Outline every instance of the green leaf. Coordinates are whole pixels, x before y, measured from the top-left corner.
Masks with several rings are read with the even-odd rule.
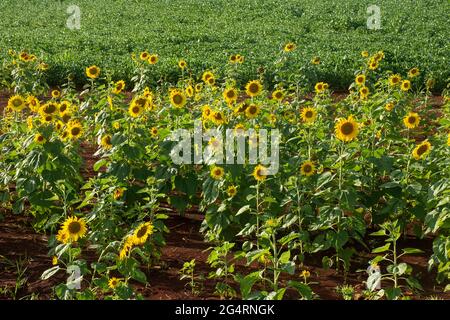
[[[102,167],[108,163],[108,160],[106,159],[101,159],[97,161],[93,166],[93,170],[97,172]]]
[[[46,280],[53,276],[56,273],[60,270],[60,266],[55,266],[49,269],[45,270],[41,276],[41,278],[42,280]]]
[[[313,293],[311,288],[307,285],[303,283],[296,281],[292,281],[292,280],[288,282],[288,286],[293,288],[297,290],[299,292],[303,299],[310,300],[313,298]]]
[[[240,285],[240,289],[242,297],[242,299],[248,299],[246,298],[250,295],[253,285],[260,279],[262,279],[262,275],[263,271],[255,271],[242,278],[241,276],[237,277],[237,281],[238,281]]]
[[[402,253],[407,254],[417,254],[425,252],[419,249],[413,248],[405,248],[401,250],[404,252]]]
[[[387,243],[386,245],[376,248],[372,250],[372,253],[379,253],[384,252],[390,249],[390,247],[391,243]]]
[[[236,214],[236,216],[238,216],[249,210],[250,210],[250,205],[246,205],[242,207],[241,207]]]

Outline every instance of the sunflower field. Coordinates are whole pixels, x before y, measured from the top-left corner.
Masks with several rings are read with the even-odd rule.
[[[335,92],[344,79],[332,83],[324,73],[324,58],[317,54],[298,65],[302,48],[297,41],[279,42],[267,67],[249,68],[255,62],[243,51],[232,51],[219,63],[200,70],[188,54],[171,62],[151,47],[137,50],[127,56],[128,71],[118,72],[106,61],[83,65],[83,73],[55,79],[55,64],[37,50],[6,49],[1,59],[0,135],[0,298],[57,299],[71,300],[168,298],[269,300],[298,299],[343,299],[348,300],[449,299],[450,283],[450,87],[447,63],[439,77],[421,64],[394,64],[395,54],[382,50],[353,50],[350,58],[351,78],[345,85],[347,92]],[[238,145],[238,139],[250,149],[259,146],[255,159],[245,151],[240,162],[229,151]],[[163,277],[171,272],[167,285],[179,293],[165,296],[157,292]],[[180,145],[175,132],[187,132],[182,150],[187,162],[176,161]],[[39,249],[39,266],[23,260]],[[195,141],[195,130],[218,133]],[[262,147],[271,150],[270,162],[262,161]],[[279,133],[268,142],[264,132]]]

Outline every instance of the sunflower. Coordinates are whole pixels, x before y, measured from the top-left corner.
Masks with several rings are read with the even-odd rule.
[[[352,141],[357,135],[359,130],[358,128],[358,124],[353,118],[353,116],[349,116],[348,119],[343,118],[339,119],[335,126],[335,133],[337,138],[342,141],[347,142]]]
[[[202,108],[202,118],[205,120],[209,120],[212,114],[212,111],[209,105],[204,105]]]
[[[148,63],[153,65],[157,63],[159,59],[158,56],[159,55],[153,54],[148,58]]]
[[[390,112],[391,111],[392,111],[395,105],[393,104],[395,103],[390,102],[385,105],[385,109]]]
[[[59,112],[59,104],[58,104],[55,102],[50,102],[45,104],[40,107],[39,112],[42,116],[53,115]]]
[[[447,142],[447,146],[450,146],[450,133],[448,133]]]
[[[236,186],[232,185],[233,186],[229,186],[227,189],[227,193],[229,197],[233,197],[237,194],[237,190]]]
[[[307,107],[305,108],[303,108],[301,114],[302,121],[306,123],[313,123],[315,120],[317,116],[317,112],[315,108]]]
[[[133,244],[136,245],[141,245],[145,243],[150,235],[153,234],[154,227],[152,223],[150,222],[146,222],[141,224],[135,229],[135,230],[133,234]]]
[[[237,63],[238,59],[236,55],[234,54],[229,57],[229,62],[233,64]]]
[[[22,111],[25,107],[25,101],[23,97],[19,95],[15,95],[11,97],[10,96],[7,107],[17,112]]]
[[[408,80],[403,80],[401,83],[401,90],[406,92],[407,91],[411,88],[411,82]]]
[[[38,111],[40,107],[40,101],[34,96],[31,95],[27,97],[26,102],[28,106],[32,112],[38,112]]]
[[[94,65],[87,68],[85,69],[87,77],[91,79],[95,79],[99,77],[100,73],[100,68]]]
[[[420,116],[418,114],[413,112],[409,112],[403,119],[404,124],[408,129],[412,129],[416,128],[419,124],[420,120]]]
[[[158,128],[154,127],[153,126],[150,130],[150,132],[153,137],[157,137],[158,135]]]
[[[108,150],[112,148],[111,137],[111,135],[107,134],[101,138],[101,143],[100,143],[103,148],[103,149]]]
[[[71,120],[72,116],[72,114],[67,112],[63,114],[61,118],[63,122],[63,123],[67,123]]]
[[[195,86],[195,90],[197,93],[201,92],[203,88],[203,84],[201,83],[197,83]]]
[[[359,86],[363,86],[366,80],[366,76],[364,74],[360,74],[355,77],[355,83]]]
[[[323,93],[328,87],[328,84],[323,82],[318,82],[317,84],[316,82],[315,89],[316,93],[321,94],[319,93]]]
[[[192,97],[194,94],[194,89],[190,84],[185,90],[187,97]]]
[[[237,60],[239,64],[242,64],[244,62],[245,58],[244,56],[238,55],[237,56]]]
[[[270,113],[267,117],[268,121],[272,124],[274,124],[275,123],[277,119],[276,115],[272,113],[271,115]]]
[[[379,65],[377,60],[370,60],[369,63],[369,69],[371,70],[375,70],[377,69]]]
[[[321,61],[319,57],[313,57],[311,61],[312,64],[315,65],[319,65]]]
[[[141,60],[145,61],[148,60],[148,59],[150,55],[147,51],[142,51],[144,52],[141,52],[139,56]]]
[[[219,111],[214,111],[216,112],[213,112],[210,118],[213,122],[214,124],[219,125],[224,124],[226,121],[226,119],[223,113]]]
[[[34,117],[31,116],[27,117],[27,126],[28,130],[34,129],[33,128],[33,118]]]
[[[284,94],[282,90],[278,89],[276,90],[272,93],[272,99],[273,99],[279,102],[283,100],[284,98]]]
[[[211,177],[216,180],[221,180],[223,178],[224,174],[224,170],[223,168],[218,166],[215,166],[211,168],[210,173]]]
[[[249,82],[248,82],[246,86],[246,92],[250,97],[254,97],[259,95],[262,91],[263,87],[260,81],[258,80],[254,80]]]
[[[207,83],[208,79],[213,78],[214,78],[214,74],[210,71],[205,71],[202,76],[202,80],[206,83]]]
[[[252,174],[254,178],[258,181],[264,181],[267,177],[267,168],[261,165],[257,165],[254,170]]]
[[[208,85],[213,86],[214,86],[215,82],[215,78],[214,77],[210,77],[206,82]]]
[[[315,164],[311,161],[308,160],[308,161],[303,162],[303,163],[300,168],[300,171],[301,175],[308,176],[310,176],[314,174],[316,169],[315,168]]]
[[[423,142],[416,146],[413,151],[412,153],[413,157],[417,160],[419,160],[427,156],[431,149],[431,145],[430,142],[426,141],[423,141]]]
[[[37,133],[34,138],[34,142],[38,143],[39,144],[43,144],[47,141],[46,140],[42,134],[38,133]]]
[[[115,94],[120,94],[123,90],[125,87],[126,86],[125,81],[121,80],[120,80],[114,84],[114,88],[112,92]]]
[[[370,92],[368,87],[364,86],[365,87],[361,87],[359,91],[361,99],[366,99],[368,96]]]
[[[62,229],[60,229],[57,234],[56,236],[56,240],[62,243],[67,243],[69,239],[68,234]]]
[[[179,60],[178,63],[179,68],[183,70],[187,67],[187,64],[185,60]]]
[[[129,109],[128,111],[131,117],[132,116],[134,118],[138,117],[143,113],[146,108],[148,108],[149,100],[146,98],[142,96],[140,96],[135,98],[134,98],[129,107]]]
[[[64,123],[62,122],[63,121],[57,120],[55,124],[55,129],[58,131],[62,130],[64,126]]]
[[[369,57],[369,52],[367,51],[362,51],[361,54],[361,56],[365,58]]]
[[[61,92],[58,90],[52,90],[51,92],[51,96],[56,99],[57,98],[61,97]]]
[[[68,128],[69,138],[73,140],[75,140],[81,137],[83,133],[83,128],[80,122],[75,120],[71,120],[68,124]]]
[[[58,109],[59,113],[61,116],[65,114],[70,112],[71,103],[69,101],[65,100],[58,105]]]
[[[226,88],[223,92],[223,97],[224,99],[229,105],[233,104],[237,101],[238,95],[238,91],[234,88]]]
[[[286,52],[291,52],[295,50],[296,46],[294,43],[290,42],[286,44],[283,49]]]
[[[394,86],[398,85],[401,81],[402,80],[400,75],[396,74],[392,75],[391,75],[388,80],[390,86]]]
[[[410,69],[408,73],[408,77],[411,78],[413,78],[419,75],[420,73],[419,69],[417,67],[413,67],[415,68]]]
[[[58,258],[55,256],[53,256],[52,259],[52,265],[54,266],[58,264]]]
[[[42,115],[42,121],[45,123],[51,123],[54,119],[53,115]]]
[[[121,282],[120,279],[113,277],[109,280],[108,285],[108,287],[114,290],[120,283]]]
[[[245,110],[245,114],[247,118],[252,119],[258,116],[258,115],[260,111],[260,107],[255,104],[250,104]]]
[[[49,65],[43,62],[42,62],[40,63],[39,64],[37,68],[39,69],[37,70],[44,71],[48,70],[49,66]]]
[[[61,229],[67,236],[67,240],[71,242],[77,242],[79,238],[83,238],[87,231],[86,224],[85,220],[83,218],[73,217],[69,217],[63,224]]]
[[[186,103],[186,97],[182,91],[178,90],[173,90],[170,94],[170,101],[173,106],[178,108],[182,108]]]
[[[123,246],[119,253],[119,260],[121,260],[125,259],[132,248],[133,246],[134,240],[134,236],[132,236],[128,235],[125,239]]]

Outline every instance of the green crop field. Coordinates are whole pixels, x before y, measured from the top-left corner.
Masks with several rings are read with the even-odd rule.
[[[297,43],[294,62],[290,67],[293,72],[316,56],[321,58],[317,79],[331,83],[333,89],[344,89],[352,80],[354,71],[361,50],[377,51],[384,50],[386,57],[382,69],[402,72],[414,66],[421,68],[423,78],[429,74],[437,80],[436,89],[442,89],[449,76],[450,55],[448,18],[450,13],[449,0],[425,0],[413,1],[379,0],[374,2],[358,0],[339,1],[331,0],[318,1],[314,0],[172,0],[168,1],[108,0],[89,1],[85,0],[67,1],[43,0],[1,0],[0,5],[0,48],[3,55],[10,48],[21,50],[25,49],[43,56],[51,66],[48,80],[55,85],[72,73],[79,80],[84,79],[83,71],[86,66],[96,64],[111,73],[114,79],[131,77],[132,65],[129,54],[146,49],[159,55],[160,59],[154,75],[155,79],[164,74],[174,80],[178,71],[176,65],[178,58],[185,58],[196,74],[207,68],[213,68],[219,72],[230,54],[237,53],[244,55],[246,59],[240,81],[244,82],[255,76],[257,68],[264,65],[269,79],[278,48],[289,40]],[[70,4],[77,4],[81,10],[81,30],[70,30],[65,26],[69,15],[66,10]],[[381,8],[381,30],[368,30],[366,23],[368,18],[367,7],[373,3]]]

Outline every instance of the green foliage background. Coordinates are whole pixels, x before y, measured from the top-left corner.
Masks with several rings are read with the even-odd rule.
[[[375,1],[355,0],[342,1],[338,0],[170,0],[73,0],[1,0],[0,5],[0,47],[2,56],[10,48],[18,50],[25,49],[44,56],[50,65],[49,80],[52,84],[60,84],[71,72],[79,84],[85,82],[84,67],[96,63],[105,71],[109,71],[114,79],[130,79],[132,70],[130,54],[146,49],[160,55],[160,62],[155,69],[154,80],[164,74],[170,80],[176,79],[177,70],[176,63],[179,58],[186,58],[194,73],[199,74],[205,68],[221,69],[230,54],[237,53],[245,55],[246,59],[240,81],[244,82],[255,76],[258,67],[267,66],[267,78],[271,78],[271,66],[277,52],[286,41],[294,41],[299,46],[295,54],[295,62],[290,67],[294,73],[302,64],[308,63],[313,56],[319,56],[322,61],[319,71],[319,80],[331,83],[333,89],[346,89],[351,80],[361,50],[377,51],[384,50],[386,55],[382,68],[405,74],[406,70],[415,66],[437,79],[436,90],[442,90],[449,78],[450,52],[448,18],[450,14],[450,0],[379,0]],[[367,6],[375,4],[381,7],[382,30],[367,30]],[[69,15],[66,11],[70,4],[77,4],[81,9],[81,30],[70,30],[65,26]]]

